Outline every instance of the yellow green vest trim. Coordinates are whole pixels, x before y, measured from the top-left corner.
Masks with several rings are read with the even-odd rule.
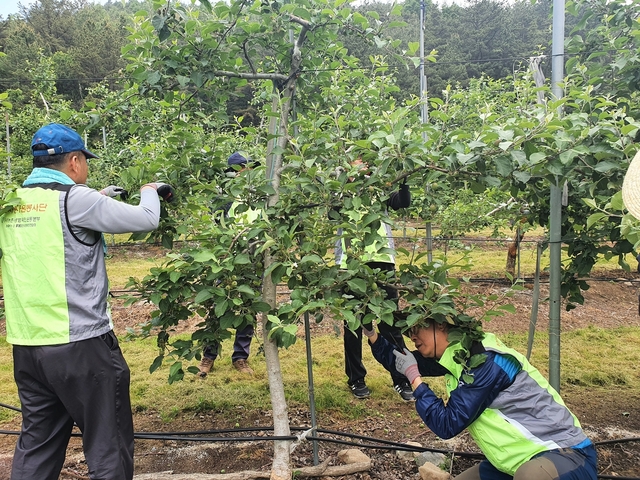
[[[393,240],[391,228],[388,224],[381,222],[380,226],[377,231],[380,238],[379,242],[364,246],[364,254],[361,259],[364,263],[375,262],[388,263],[395,264],[395,256],[388,253],[379,253],[384,249],[394,249],[395,247]],[[341,229],[338,233],[339,239],[336,243],[336,262],[342,269],[346,269],[348,260],[346,252],[346,243],[345,239],[342,235]]]

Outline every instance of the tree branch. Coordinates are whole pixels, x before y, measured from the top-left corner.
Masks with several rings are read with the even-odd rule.
[[[289,15],[289,18],[291,22],[297,23],[303,27],[308,30],[311,29],[312,25],[311,23],[301,18],[294,15]]]
[[[222,76],[240,78],[251,80],[268,80],[287,81],[289,77],[285,75],[281,74],[273,73],[248,73],[225,71],[213,71],[214,75],[218,76]]]

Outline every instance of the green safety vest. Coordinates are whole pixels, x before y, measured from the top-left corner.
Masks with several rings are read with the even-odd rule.
[[[50,345],[63,344],[95,337],[110,331],[113,327],[107,305],[108,284],[100,234],[96,233],[94,243],[89,244],[76,238],[70,229],[66,215],[66,198],[73,185],[47,184],[46,187],[22,188],[16,191],[22,203],[0,220],[0,241],[3,288],[5,300],[7,342],[18,345]]]
[[[381,238],[381,243],[366,245],[364,249],[364,255],[361,259],[364,263],[373,262],[390,263],[395,265],[395,257],[388,253],[379,253],[379,251],[385,248],[395,249],[392,236],[391,227],[387,224],[381,222],[380,226],[377,231],[378,234]],[[339,240],[336,245],[336,262],[342,269],[346,269],[348,260],[346,252],[346,241],[339,230]]]
[[[507,347],[492,334],[486,333],[482,343],[486,350],[511,356],[522,365],[522,371],[516,375],[513,384],[501,392],[497,397],[468,428],[471,435],[492,465],[508,475],[513,475],[520,466],[538,453],[559,448],[571,448],[587,440],[578,420],[568,409],[559,395],[537,369],[530,364],[524,355]],[[458,387],[464,368],[452,359],[459,345],[455,344],[448,347],[439,361],[451,374],[445,375],[447,391],[450,393]]]
[[[236,208],[242,203],[238,201],[234,201],[230,207],[228,212],[228,216],[232,218],[236,218],[240,221],[238,222],[248,225],[252,223],[257,220],[261,213],[260,209],[249,208],[245,211],[239,214],[235,213]]]

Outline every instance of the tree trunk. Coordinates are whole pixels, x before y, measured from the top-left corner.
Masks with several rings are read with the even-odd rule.
[[[515,269],[518,249],[521,242],[524,236],[524,232],[519,229],[517,229],[515,237],[512,243],[509,245],[506,266],[506,270],[514,279],[516,276]]]
[[[278,348],[275,342],[268,338],[267,315],[262,315],[263,338],[271,400],[275,436],[290,436],[288,409],[285,397]],[[286,140],[286,135],[276,136],[280,132],[286,132],[288,113],[289,115],[290,98],[280,98],[279,92],[274,89],[273,109],[281,108],[281,114],[279,119],[271,119],[269,127],[269,135],[271,139],[267,145],[267,176],[276,192],[268,200],[269,206],[278,203],[278,189],[280,182],[280,168],[282,164],[282,156],[275,147],[280,145],[280,139]],[[270,480],[290,480],[292,475],[290,460],[290,447],[291,441],[274,441],[274,454]],[[276,305],[276,285],[268,275],[263,280],[263,300],[269,303],[273,309]],[[264,256],[264,270],[268,270],[273,261],[268,249]]]
[[[279,200],[279,190],[282,165],[282,154],[288,142],[288,120],[291,110],[292,99],[295,94],[296,80],[296,75],[301,63],[301,57],[300,48],[306,37],[307,23],[302,23],[303,28],[294,46],[292,55],[291,74],[288,81],[279,90],[278,85],[274,80],[272,104],[272,112],[280,112],[279,117],[271,116],[268,130],[269,140],[267,144],[266,161],[266,170],[267,179],[275,191],[268,199],[268,205],[275,205]],[[267,321],[266,315],[262,315],[264,346],[271,399],[275,436],[290,436],[290,430],[288,414],[280,365],[278,347],[274,342],[268,338]],[[292,470],[290,458],[290,451],[291,441],[280,440],[274,442],[274,454],[270,480],[290,480],[292,476]],[[269,303],[273,309],[276,305],[276,286],[270,277],[265,277],[263,281],[263,300]],[[273,261],[268,249],[264,257],[264,270],[268,270]]]

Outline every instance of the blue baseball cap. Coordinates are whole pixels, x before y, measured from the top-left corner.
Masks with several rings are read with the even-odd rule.
[[[39,129],[35,134],[32,140],[32,153],[35,157],[57,155],[77,151],[82,151],[87,158],[100,158],[88,150],[87,150],[83,140],[77,132],[66,126],[55,123],[51,123]],[[33,147],[38,144],[43,144],[47,146],[47,150],[33,150]]]
[[[239,152],[236,152],[231,155],[228,158],[227,162],[229,166],[236,165],[245,165],[248,161],[248,159],[243,155]]]

